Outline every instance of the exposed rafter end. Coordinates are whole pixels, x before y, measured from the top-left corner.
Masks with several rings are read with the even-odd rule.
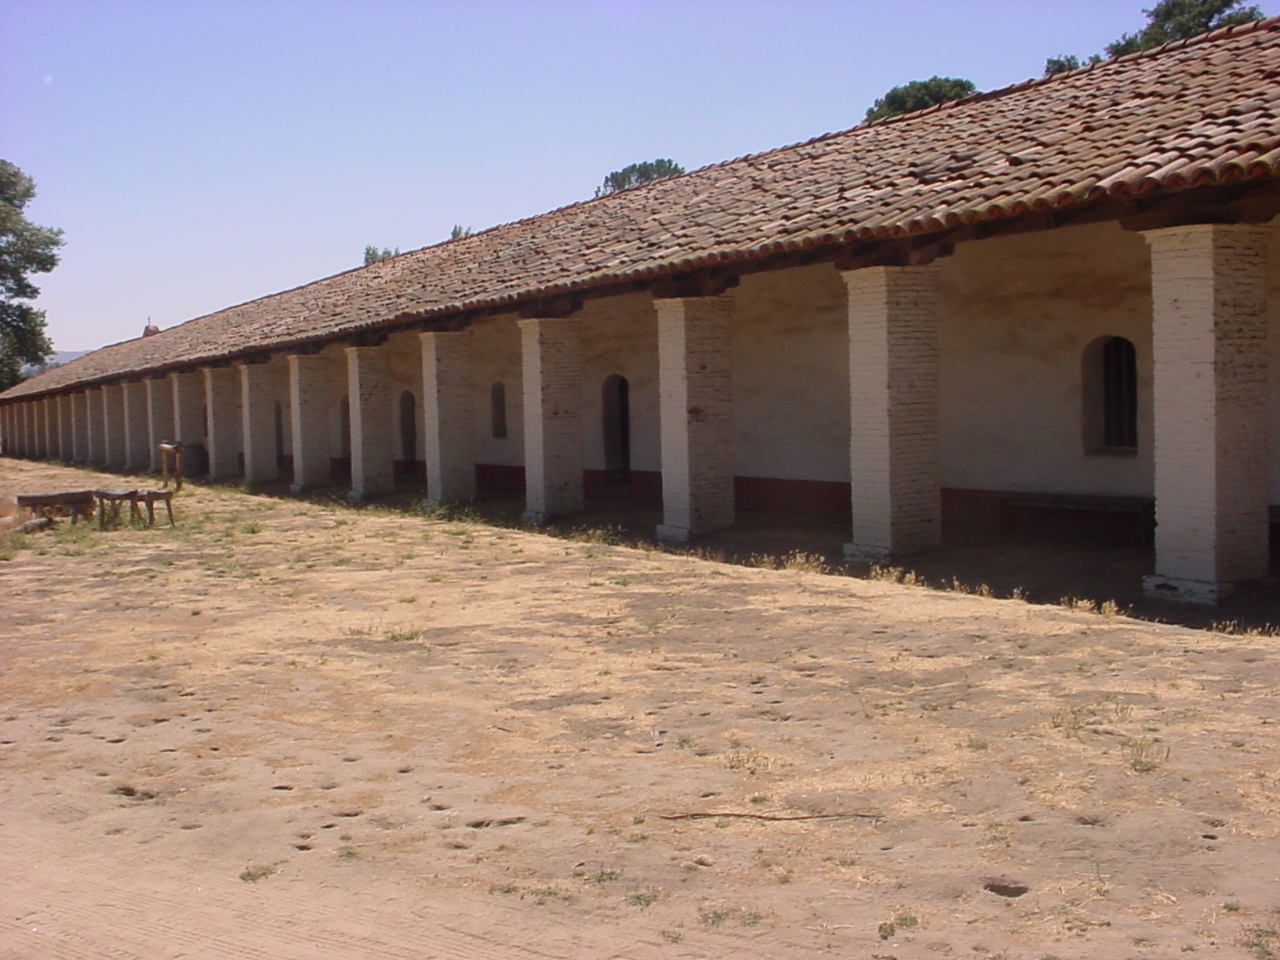
[[[659,299],[709,297],[721,295],[731,288],[738,286],[739,278],[737,274],[711,269],[689,274],[661,278],[654,281],[649,288],[653,297]]]
[[[519,308],[518,314],[521,319],[537,319],[546,318],[559,319],[568,318],[582,309],[582,297],[575,295],[567,295],[540,299],[528,302]]]

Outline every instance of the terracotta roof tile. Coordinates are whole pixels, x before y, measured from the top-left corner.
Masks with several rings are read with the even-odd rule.
[[[295,345],[417,317],[441,316],[711,265],[747,261],[769,253],[944,230],[986,219],[1088,203],[1106,197],[1274,176],[1280,168],[1280,17],[997,90],[716,165],[412,252],[186,322],[156,335],[107,347],[13,387],[2,398],[30,396],[142,373]]]

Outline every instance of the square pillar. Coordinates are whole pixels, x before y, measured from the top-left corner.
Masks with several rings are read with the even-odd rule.
[[[274,369],[266,363],[240,365],[242,428],[244,440],[244,478],[247,483],[259,483],[277,479],[279,475],[275,430],[275,414]]]
[[[844,551],[849,560],[878,562],[935,548],[941,541],[940,459],[938,417],[937,266],[877,266],[841,272],[847,288],[851,406],[851,442],[850,449],[853,538]]]
[[[29,401],[29,459],[41,459],[43,455],[44,441],[43,418],[43,403],[39,400]]]
[[[1152,259],[1156,529],[1156,573],[1144,580],[1144,592],[1152,597],[1209,604],[1268,574],[1268,468],[1269,422],[1266,270],[1268,226],[1204,224],[1145,231]]]
[[[663,505],[663,523],[656,528],[659,540],[679,542],[732,526],[735,518],[733,428],[730,323],[731,297],[656,298],[659,363],[660,423]]]
[[[471,334],[467,332],[425,332],[420,335],[422,347],[423,419],[424,452],[426,463],[428,501],[435,505],[473,500],[476,492],[473,423],[472,419]]]
[[[329,365],[327,360],[318,354],[288,356],[293,468],[292,490],[296,493],[327,484],[331,481],[326,417],[329,382]]]
[[[356,501],[394,490],[394,449],[392,429],[389,357],[385,346],[361,347],[346,347],[351,441],[352,487],[349,498]]]
[[[241,428],[241,389],[239,371],[232,367],[205,367],[203,371],[205,383],[205,404],[208,416],[207,439],[209,470],[208,479],[218,480],[239,476],[241,472],[239,463],[242,443]]]
[[[83,463],[89,461],[87,393],[81,391],[70,396],[72,440],[72,458],[74,462]]]
[[[39,431],[38,436],[40,459],[51,459],[54,455],[56,445],[55,432],[56,424],[52,406],[52,398],[47,397],[37,401]]]
[[[58,414],[58,433],[59,439],[58,456],[61,461],[68,463],[74,461],[73,443],[72,404],[73,394],[59,394],[56,399]]]
[[[162,442],[175,439],[174,432],[174,404],[172,392],[172,380],[168,377],[162,378],[150,378],[145,382],[147,394],[149,461],[149,470],[153,473],[160,473],[162,467],[158,446]]]
[[[526,508],[522,519],[535,524],[545,524],[555,517],[580,512],[584,505],[581,423],[581,321],[574,319],[533,318],[519,321],[521,335],[523,378],[524,445],[526,480]]]
[[[61,460],[62,435],[61,398],[58,394],[46,399],[48,445],[47,452],[47,458],[53,460]]]
[[[150,461],[148,454],[149,438],[147,390],[145,382],[139,381],[124,384],[125,468],[131,472],[139,472],[148,468]]]
[[[103,387],[86,389],[86,435],[88,447],[88,462],[100,466],[106,463],[106,447],[104,427],[105,413],[105,400]]]
[[[206,395],[203,374],[199,372],[186,373],[174,373],[170,375],[172,402],[172,438],[186,445],[203,445],[206,440]]]
[[[125,430],[125,411],[124,384],[113,383],[103,386],[103,430],[105,453],[105,464],[108,469],[124,469],[127,461]]]

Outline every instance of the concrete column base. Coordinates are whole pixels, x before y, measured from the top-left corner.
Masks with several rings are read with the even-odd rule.
[[[656,528],[656,539],[661,542],[682,543],[690,542],[695,533],[688,527],[664,524],[659,524]]]
[[[536,510],[526,510],[521,515],[521,521],[536,526],[545,526],[552,522],[554,516],[551,512]]]
[[[1210,606],[1214,606],[1221,600],[1240,592],[1257,581],[1223,582],[1215,582],[1184,579],[1153,574],[1143,577],[1143,596],[1153,599]]]
[[[893,557],[889,549],[881,545],[846,543],[843,547],[843,554],[846,560],[852,562],[878,564],[890,563]]]

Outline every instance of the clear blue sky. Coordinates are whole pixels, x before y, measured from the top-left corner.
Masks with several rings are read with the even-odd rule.
[[[0,153],[35,178],[40,194],[27,210],[34,221],[66,230],[63,260],[56,272],[36,277],[56,347],[80,351],[139,335],[148,318],[162,327],[360,265],[365,244],[412,249],[443,240],[455,222],[480,229],[587,198],[606,173],[638,160],[669,156],[690,168],[855,125],[873,100],[895,84],[936,74],[967,77],[988,90],[1040,74],[1047,55],[1090,52],[1143,25],[1142,0],[981,0],[717,2],[706,0],[578,0],[434,2],[403,0],[0,0]],[[1262,0],[1266,14],[1280,12],[1280,0]]]

